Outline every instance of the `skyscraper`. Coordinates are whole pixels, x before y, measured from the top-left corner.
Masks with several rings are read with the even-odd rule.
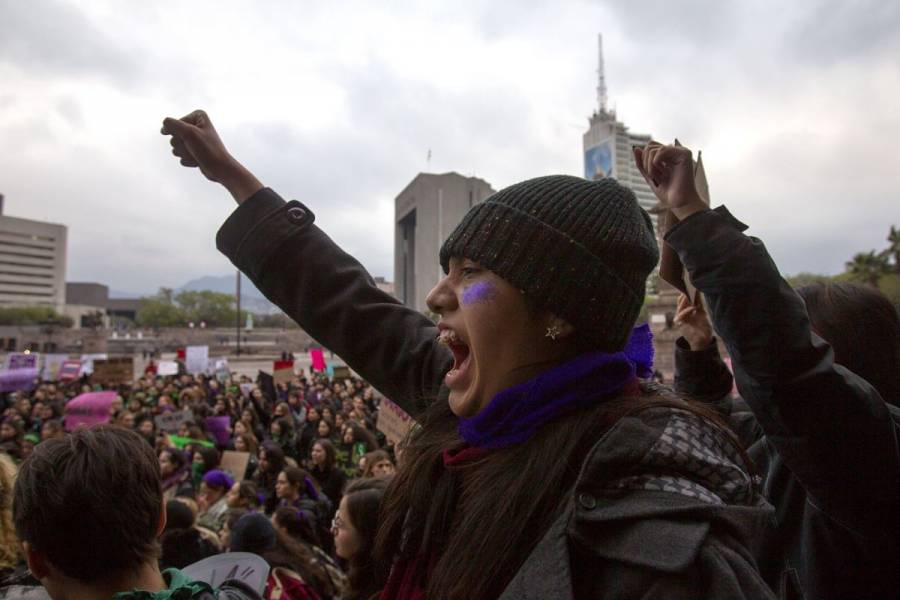
[[[489,183],[477,177],[466,177],[454,172],[441,174],[419,173],[395,199],[395,224],[394,285],[396,297],[406,305],[421,311],[426,311],[425,299],[428,293],[443,275],[439,260],[439,249],[444,240],[452,231],[471,207],[483,201],[494,192]]]
[[[65,303],[65,285],[67,228],[62,225],[2,215],[2,195],[0,195],[0,306],[47,306],[61,313]]]
[[[634,164],[632,146],[647,144],[651,140],[651,135],[631,133],[625,124],[617,120],[615,110],[608,107],[602,44],[602,35],[599,35],[598,78],[597,96],[598,104],[597,110],[589,117],[590,128],[583,136],[584,166],[584,178],[591,180],[607,177],[614,177],[621,183],[634,191],[641,206],[649,211],[657,202],[654,194]],[[656,224],[656,215],[651,215],[655,228]]]

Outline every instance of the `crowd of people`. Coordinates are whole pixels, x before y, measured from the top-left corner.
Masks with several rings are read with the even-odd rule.
[[[373,543],[378,501],[395,469],[394,449],[375,428],[379,396],[368,383],[356,377],[333,381],[323,374],[302,375],[279,385],[259,385],[236,375],[220,378],[203,375],[155,376],[151,367],[131,385],[115,386],[118,395],[110,409],[110,423],[134,432],[156,453],[168,520],[161,538],[160,566],[180,568],[228,550],[256,551],[277,568],[282,585],[307,586],[310,598],[364,598],[373,592],[368,550]],[[31,391],[8,394],[0,428],[0,449],[8,458],[11,467],[27,458],[38,443],[68,436],[63,421],[66,403],[78,394],[104,389],[86,377],[73,383],[42,382]],[[21,579],[22,555],[12,547],[2,567],[10,581]],[[245,471],[236,473],[220,464],[224,451],[248,453]],[[227,442],[207,429],[207,417],[227,417],[232,424]],[[157,430],[157,417],[191,411],[174,432]]]
[[[51,598],[258,598],[235,572],[216,589],[186,575],[182,568],[226,550],[256,554],[269,564],[265,598],[495,599],[544,598],[806,599],[893,598],[900,592],[900,316],[876,290],[847,283],[792,290],[761,243],[723,206],[711,211],[695,188],[693,157],[687,148],[653,142],[633,150],[636,165],[670,217],[663,236],[699,293],[679,301],[674,388],[655,382],[650,327],[635,324],[660,251],[651,221],[632,191],[615,180],[546,175],[511,185],[471,209],[440,247],[441,278],[426,300],[438,323],[379,290],[365,269],[316,226],[310,206],[279,197],[229,154],[205,112],[197,111],[162,126],[182,164],[225,186],[239,205],[218,231],[217,247],[300,326],[345,360],[362,379],[331,381],[315,375],[278,386],[228,379],[146,376],[120,394],[110,426],[63,431],[57,420],[73,390],[50,384],[8,400],[0,441],[7,457],[2,484],[3,566],[12,572],[25,560],[32,576]],[[380,393],[407,411],[418,422],[395,448],[384,443],[372,423]],[[157,432],[154,417],[188,409],[192,417],[173,433]],[[250,457],[244,470],[222,462],[228,449]],[[230,435],[204,429],[214,417],[229,417]],[[719,343],[729,354],[733,371],[721,359]],[[22,460],[12,487],[13,460]]]

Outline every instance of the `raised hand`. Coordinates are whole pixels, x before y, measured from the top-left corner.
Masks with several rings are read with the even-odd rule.
[[[180,159],[181,164],[188,167],[197,167],[209,180],[220,183],[227,188],[239,203],[248,198],[262,187],[261,183],[228,152],[208,116],[203,110],[196,110],[180,119],[168,118],[164,119],[161,134],[172,136],[170,142],[173,154]]]
[[[713,338],[713,330],[708,316],[699,297],[696,302],[692,302],[686,294],[680,294],[678,302],[676,315],[674,321],[680,332],[684,337],[693,351],[703,350],[709,346]]]
[[[646,147],[634,147],[634,159],[637,167],[662,204],[671,210],[679,220],[707,208],[697,192],[694,182],[694,165],[691,150],[679,145],[671,145],[665,146],[652,140]]]

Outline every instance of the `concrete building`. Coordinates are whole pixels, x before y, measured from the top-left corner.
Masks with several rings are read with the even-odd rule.
[[[443,275],[439,262],[439,248],[444,240],[452,231],[471,207],[489,197],[494,191],[486,181],[475,177],[466,177],[454,172],[442,174],[419,173],[395,199],[395,228],[394,285],[396,296],[404,304],[421,311],[426,311],[425,299],[429,291]]]
[[[65,303],[65,287],[67,228],[62,225],[2,215],[3,198],[0,194],[0,306],[48,306],[61,313]]]
[[[608,108],[602,48],[602,35],[599,42],[598,94],[598,108],[589,119],[589,130],[583,134],[584,178],[591,180],[607,177],[612,177],[635,192],[640,205],[648,211],[657,204],[656,197],[634,164],[632,147],[636,145],[645,145],[651,140],[651,135],[631,133],[625,124],[617,120],[615,111]],[[656,227],[656,216],[651,214],[651,217]]]

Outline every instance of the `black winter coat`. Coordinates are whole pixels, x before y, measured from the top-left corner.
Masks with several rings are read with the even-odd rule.
[[[697,288],[705,294],[714,327],[730,353],[741,398],[731,399],[732,377],[714,345],[693,353],[683,340],[676,344],[676,390],[716,406],[730,421],[762,475],[764,495],[776,508],[773,524],[764,531],[757,555],[762,575],[782,597],[831,600],[900,598],[900,411],[888,406],[868,383],[834,362],[829,345],[811,331],[804,303],[779,274],[760,240],[742,234],[745,227],[722,208],[692,216],[672,229],[665,239],[676,249]],[[705,253],[719,258],[707,263]]]
[[[586,456],[574,488],[560,492],[560,514],[506,587],[501,598],[669,598],[774,598],[757,571],[749,546],[772,512],[760,497],[734,448],[723,440],[722,432],[686,411],[655,407],[621,419],[600,438]],[[437,398],[444,375],[452,367],[452,354],[436,342],[437,330],[430,320],[378,289],[367,272],[313,224],[313,212],[297,201],[286,203],[269,189],[262,189],[236,209],[219,231],[216,245],[271,300],[381,392],[414,415]]]

